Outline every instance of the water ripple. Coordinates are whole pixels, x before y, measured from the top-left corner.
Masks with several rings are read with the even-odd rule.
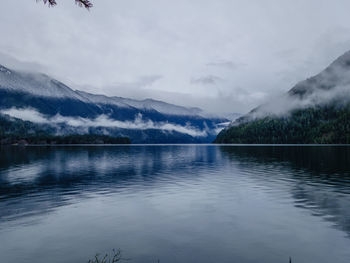
[[[83,261],[84,252],[98,249],[102,244],[106,247],[117,246],[126,249],[137,262],[141,262],[141,254],[162,256],[166,262],[178,262],[172,254],[175,248],[178,258],[183,262],[196,250],[198,261],[211,262],[210,258],[216,258],[218,262],[232,262],[232,257],[238,262],[284,262],[278,255],[290,255],[294,252],[301,257],[299,262],[314,261],[313,255],[322,253],[317,262],[348,262],[344,259],[350,255],[342,249],[350,245],[350,147],[266,147],[174,146],[131,147],[70,147],[0,148],[0,234],[10,241],[0,247],[0,252],[7,261],[25,262],[13,254],[14,248],[21,248],[27,259],[45,243],[48,252],[38,262],[45,262],[51,249],[58,248],[61,252],[62,262],[69,262],[70,258],[65,258],[69,244],[75,244],[75,262]],[[331,252],[325,248],[338,244]]]

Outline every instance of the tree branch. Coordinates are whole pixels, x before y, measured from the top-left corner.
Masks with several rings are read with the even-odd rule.
[[[78,6],[83,6],[87,9],[89,9],[94,6],[93,5],[89,0],[75,0],[76,4],[80,5]]]
[[[48,3],[49,6],[53,6],[57,5],[56,1],[54,0],[43,0],[44,4]],[[38,0],[37,1],[38,3]]]
[[[79,5],[80,7],[84,7],[89,10],[89,9],[94,6],[93,5],[90,1],[91,0],[75,0],[75,3]],[[57,5],[57,4],[56,0],[43,0],[44,4],[48,3],[49,6],[53,6]],[[39,1],[41,0],[36,0]]]

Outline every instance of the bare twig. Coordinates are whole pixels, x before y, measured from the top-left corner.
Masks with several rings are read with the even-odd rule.
[[[80,5],[78,6],[83,6],[87,9],[89,9],[94,6],[93,5],[89,0],[75,0],[76,4]]]
[[[83,7],[84,7],[89,10],[89,9],[93,7],[93,5],[91,1],[89,0],[75,0],[75,3],[80,6]],[[56,0],[41,0],[45,3],[44,4],[48,3],[49,6],[53,6],[57,5],[57,4]],[[35,0],[38,1],[42,1],[40,0]]]
[[[105,254],[101,259],[100,254],[96,254],[93,260],[90,259],[88,262],[89,263],[115,263],[123,260],[124,261],[131,260],[129,259],[123,258],[121,254],[122,254],[120,249],[117,250],[113,249],[113,253],[111,255]]]

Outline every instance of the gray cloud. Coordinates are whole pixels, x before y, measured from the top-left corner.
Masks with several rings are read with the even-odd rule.
[[[29,61],[25,61],[19,60],[12,56],[11,55],[0,52],[0,64],[1,64],[9,68],[14,68],[21,71],[38,72],[43,72],[46,70],[45,69],[41,64]]]
[[[237,69],[242,66],[244,66],[244,64],[239,63],[234,63],[233,61],[223,60],[217,60],[219,61],[212,62],[205,64],[208,66],[217,67],[226,68],[232,70]]]
[[[276,97],[275,99],[268,103],[263,104],[249,114],[250,117],[257,118],[263,117],[269,115],[274,115],[281,116],[290,114],[293,110],[303,109],[316,106],[325,105],[336,102],[337,106],[346,105],[350,100],[350,79],[349,72],[350,50],[337,59],[323,71],[316,75],[304,81],[300,82],[287,93],[281,96]]]
[[[106,95],[121,96],[128,93],[136,98],[142,99],[140,94],[170,102],[177,102],[186,106],[199,106],[207,110],[219,113],[230,111],[243,113],[264,102],[267,98],[260,94],[280,94],[292,87],[295,83],[317,73],[335,58],[350,48],[350,18],[347,11],[350,7],[350,2],[346,0],[322,1],[316,0],[302,1],[272,0],[263,1],[224,0],[220,1],[194,0],[163,1],[159,0],[139,1],[135,0],[125,1],[106,0],[94,2],[94,7],[90,12],[76,7],[69,1],[64,1],[54,8],[50,8],[34,1],[24,1],[2,0],[0,12],[0,47],[1,53],[26,63],[25,69],[34,69],[53,76],[73,87],[86,87],[86,91],[97,91]],[[217,76],[225,80],[208,85],[205,81],[194,86],[190,81],[195,76]],[[236,86],[245,91],[243,95],[237,93]],[[0,64],[6,62],[4,55],[0,56]]]
[[[350,86],[338,86],[333,89],[329,90],[318,90],[314,92],[308,96],[302,99],[298,97],[294,96],[284,95],[274,98],[273,103],[269,103],[261,105],[257,110],[249,114],[251,118],[260,118],[271,115],[278,116],[283,116],[288,115],[295,110],[304,109],[317,106],[318,105],[324,105],[336,100],[338,104],[345,103],[349,102],[350,98]]]
[[[163,77],[160,75],[148,75],[150,76],[145,76],[139,77],[135,80],[130,82],[124,82],[126,83],[118,82],[114,83],[111,85],[112,87],[121,88],[143,88],[149,86],[150,86]]]
[[[191,80],[191,84],[197,84],[208,85],[212,85],[217,84],[217,83],[222,81],[223,79],[217,76],[211,75],[207,75],[209,76],[205,76],[197,78],[192,78]]]

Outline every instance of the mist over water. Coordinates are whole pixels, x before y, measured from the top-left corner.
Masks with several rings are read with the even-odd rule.
[[[85,262],[97,252],[103,253],[117,247],[133,262],[190,262],[287,262],[290,255],[294,262],[350,262],[350,147],[342,146],[333,147],[293,146],[276,147],[268,146],[167,146],[79,147],[9,147],[0,149],[0,249],[1,261],[18,263],[27,262]]]

